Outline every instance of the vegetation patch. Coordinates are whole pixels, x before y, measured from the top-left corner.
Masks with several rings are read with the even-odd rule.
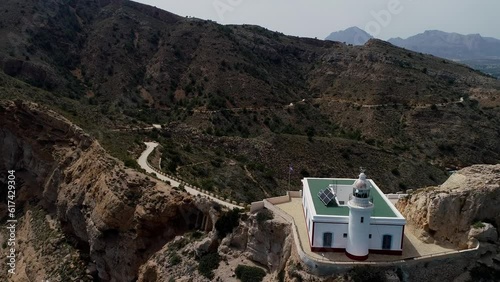
[[[473,224],[473,228],[478,229],[484,228],[485,226],[485,224],[483,222],[479,221],[478,221]]]
[[[349,273],[349,275],[354,282],[382,282],[386,281],[384,271],[378,268],[374,268],[369,266],[355,266]]]
[[[500,271],[488,267],[483,265],[482,265],[474,267],[470,271],[470,275],[472,279],[471,281],[500,281]]]
[[[243,282],[258,282],[262,281],[266,274],[266,273],[262,268],[243,265],[238,265],[236,269],[235,270],[236,277],[242,281]]]
[[[216,253],[209,253],[200,258],[198,269],[199,273],[204,276],[210,279],[214,278],[213,270],[217,269],[219,265],[220,261],[220,256]]]
[[[256,216],[256,219],[258,223],[261,223],[265,221],[270,220],[274,218],[273,214],[270,210],[266,209],[263,209],[258,212]]]
[[[174,253],[170,255],[169,260],[170,265],[174,266],[175,265],[180,264],[178,263],[182,262],[182,259],[178,254]]]

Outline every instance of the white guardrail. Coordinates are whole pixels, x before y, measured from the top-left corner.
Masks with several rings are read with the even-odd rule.
[[[216,194],[205,190],[199,187],[191,185],[185,181],[175,176],[164,173],[151,165],[148,159],[149,155],[146,158],[146,165],[152,170],[156,173],[173,180],[184,186],[195,190],[199,192],[202,196],[206,196],[209,198],[214,198],[225,203],[229,206],[234,206],[241,209],[245,209],[245,205],[242,203],[237,203],[236,201],[232,201],[229,199]],[[154,151],[156,148],[152,150]]]

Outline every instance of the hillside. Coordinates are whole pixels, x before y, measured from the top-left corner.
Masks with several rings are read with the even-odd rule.
[[[375,39],[362,46],[347,46],[340,43],[287,36],[255,26],[224,26],[205,20],[180,17],[165,11],[128,1],[69,1],[68,4],[8,0],[0,2],[0,34],[4,39],[0,44],[0,88],[2,97],[34,100],[60,112],[98,138],[108,151],[133,166],[134,153],[140,151],[143,139],[154,139],[162,143],[164,171],[175,173],[193,183],[246,202],[281,193],[288,188],[288,164],[293,164],[290,187],[298,190],[301,176],[347,176],[356,174],[359,166],[364,166],[384,191],[395,191],[438,184],[445,180],[445,167],[460,167],[478,163],[496,163],[500,161],[500,116],[500,82],[462,65],[434,57],[408,51]],[[115,130],[133,127],[148,127],[152,123],[162,123],[165,129],[148,132],[120,132]]]
[[[242,265],[251,266],[250,271],[259,272],[265,281],[354,281],[369,269],[376,278],[392,277],[390,281],[425,281],[437,276],[442,282],[465,277],[475,281],[497,281],[499,276],[498,251],[498,235],[493,225],[498,225],[499,166],[475,166],[461,170],[440,187],[430,187],[416,191],[399,204],[414,227],[422,228],[437,240],[459,240],[465,236],[473,242],[481,241],[480,252],[454,259],[412,260],[395,270],[394,266],[365,269],[356,266],[351,269],[344,267],[336,274],[329,277],[319,277],[308,273],[308,269],[301,261],[294,244],[291,224],[267,209],[253,214],[235,211],[225,211],[221,206],[202,197],[193,197],[160,181],[124,166],[122,162],[108,155],[96,139],[77,126],[45,106],[19,100],[0,102],[0,184],[7,188],[9,170],[15,170],[16,204],[16,274],[2,277],[14,281],[34,281],[42,279],[53,281],[219,281],[233,281],[236,267]],[[5,202],[0,202],[0,220],[5,221],[9,213]],[[4,227],[0,232],[0,241],[6,242],[10,231]],[[6,257],[10,249],[2,246],[0,255]],[[9,265],[1,264],[0,271],[5,274]],[[7,189],[0,189],[0,196],[7,198]],[[422,205],[428,205],[429,209],[417,209]]]
[[[196,216],[201,212],[194,200],[184,192],[176,191],[166,184],[126,167],[116,159],[109,156],[96,140],[81,129],[56,113],[43,106],[19,101],[0,101],[0,148],[3,153],[0,159],[0,183],[7,188],[7,171],[14,171],[15,185],[15,205],[17,225],[15,245],[17,262],[15,275],[9,275],[9,281],[33,281],[43,279],[54,281],[136,281],[139,266],[176,236],[194,229]],[[0,220],[12,219],[5,200],[0,205]],[[2,280],[7,281],[7,264],[1,264]],[[9,235],[5,228],[0,234],[0,240],[5,243]],[[4,246],[0,250],[0,254],[5,258],[10,250]],[[1,189],[0,195],[7,200],[7,189]]]

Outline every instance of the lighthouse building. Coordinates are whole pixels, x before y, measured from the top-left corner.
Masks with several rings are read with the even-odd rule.
[[[302,201],[311,250],[315,252],[341,251],[351,258],[357,260],[366,260],[370,253],[402,255],[405,219],[373,181],[362,172],[357,179],[335,178],[303,178],[303,196]]]

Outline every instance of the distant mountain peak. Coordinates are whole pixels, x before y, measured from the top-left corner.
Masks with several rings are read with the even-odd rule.
[[[341,31],[334,32],[329,35],[325,40],[333,41],[344,42],[347,44],[359,45],[363,45],[370,39],[374,37],[372,36],[363,30],[358,27],[354,26]]]
[[[356,26],[351,26],[353,27],[350,27],[344,30],[345,31],[357,31],[366,32],[360,28]]]

